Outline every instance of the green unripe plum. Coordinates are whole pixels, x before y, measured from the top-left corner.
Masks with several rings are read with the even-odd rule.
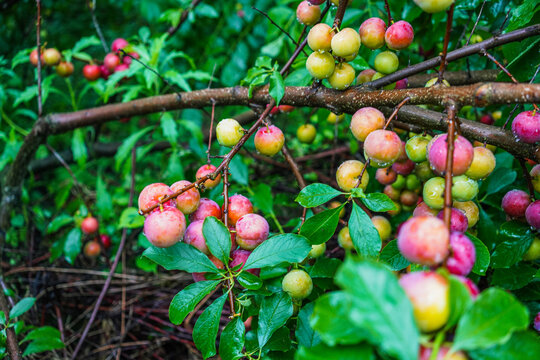
[[[342,114],[344,113],[338,115],[334,113],[331,112],[328,116],[327,118],[327,122],[331,124],[341,123],[340,122],[345,118],[345,114]]]
[[[423,200],[430,208],[434,209],[439,210],[443,209],[444,205],[444,199],[445,179],[441,177],[435,177],[430,179],[424,184],[423,193]]]
[[[222,146],[231,147],[235,146],[240,140],[244,134],[244,130],[237,120],[228,118],[230,119],[224,119],[219,122],[216,128],[216,136],[218,141]]]
[[[535,237],[531,245],[523,257],[523,260],[528,261],[533,261],[539,259],[540,259],[540,239],[539,237]]]
[[[372,77],[371,81],[373,81],[377,80],[386,76],[387,75],[381,72],[376,72]],[[396,83],[392,83],[383,87],[383,89],[388,90],[392,90],[396,88]]]
[[[374,61],[374,66],[377,71],[384,74],[389,74],[394,72],[398,69],[399,65],[399,60],[396,54],[390,51],[386,51],[379,53],[376,57]]]
[[[350,250],[348,251],[354,250],[354,245],[352,241],[348,227],[343,227],[338,234],[338,242],[339,246],[346,250]]]
[[[487,177],[494,169],[496,165],[496,159],[493,153],[488,149],[484,147],[474,147],[474,153],[473,160],[469,168],[465,174],[472,179],[477,180],[483,179]]]
[[[358,32],[351,28],[345,28],[332,37],[331,44],[332,51],[334,56],[343,57],[343,58],[348,57],[354,54],[357,54],[360,47],[361,41],[360,36]]]
[[[358,179],[365,165],[361,162],[357,160],[349,160],[342,163],[337,170],[336,175],[336,180],[340,188],[345,191],[348,192],[355,188],[358,182]],[[365,190],[369,182],[369,175],[367,171],[364,171],[362,177],[360,185],[358,187]]]
[[[414,0],[415,3],[424,11],[428,13],[434,13],[441,12],[447,10],[454,1],[455,0]]]
[[[300,300],[308,297],[311,293],[313,289],[313,283],[311,278],[308,273],[302,270],[295,269],[290,271],[283,279],[282,284],[282,289],[286,292],[294,299]]]
[[[464,213],[468,220],[468,227],[469,229],[475,226],[479,219],[479,209],[477,205],[472,201],[468,201],[462,202],[458,201],[454,201],[453,203],[453,207],[460,210]]]
[[[420,163],[416,164],[415,169],[415,173],[420,180],[420,181],[425,182],[435,176],[433,170],[432,170],[428,161],[425,161]]]
[[[391,185],[394,189],[399,190],[401,190],[405,188],[406,186],[406,179],[403,175],[399,174],[398,173],[396,180]]]
[[[420,135],[416,135],[408,140],[405,147],[405,150],[408,158],[414,162],[419,163],[427,160],[427,145],[432,138],[432,137],[428,135],[424,136]]]
[[[319,23],[311,28],[308,34],[308,46],[314,51],[326,52],[331,50],[331,42],[334,35],[332,28],[328,25],[323,23]]]
[[[328,205],[328,209],[334,209],[341,206],[342,204],[338,201],[333,201]],[[339,215],[339,217],[340,219],[344,217],[346,212],[345,207],[343,207],[340,212]]]
[[[408,174],[406,178],[406,185],[405,187],[409,190],[418,190],[421,188],[422,184],[421,182],[415,174]]]
[[[530,174],[532,183],[535,190],[535,191],[540,192],[540,164],[537,164],[531,169]]]
[[[354,68],[350,65],[346,63],[341,63],[336,66],[334,71],[328,79],[329,82],[332,87],[337,90],[343,90],[347,88],[354,82],[355,78],[355,72]]]
[[[306,67],[311,76],[319,80],[327,78],[331,76],[334,72],[335,68],[335,64],[333,56],[327,52],[319,53],[321,52],[313,52],[308,58],[306,62]]]
[[[391,235],[392,231],[391,225],[390,223],[385,217],[381,216],[372,216],[371,220],[374,226],[377,230],[382,241],[385,241],[389,239]]]
[[[321,243],[323,244],[313,245],[312,244],[312,248],[308,255],[308,257],[313,258],[318,258],[324,255],[324,254],[326,250],[326,243]]]
[[[454,176],[452,179],[453,186],[452,187],[452,195],[455,200],[460,201],[469,201],[475,198],[478,193],[478,183],[474,180],[470,178],[465,175],[461,175],[459,176]]]
[[[300,142],[308,144],[311,144],[314,140],[316,136],[317,132],[315,127],[311,124],[305,124],[300,126],[297,130],[297,136]]]

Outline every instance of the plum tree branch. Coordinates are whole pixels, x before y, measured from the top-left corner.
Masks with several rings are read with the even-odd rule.
[[[446,57],[446,61],[450,62],[476,54],[480,53],[482,49],[486,50],[509,43],[540,35],[540,24],[536,24],[528,27],[490,38],[484,41],[474,44],[449,52]],[[371,82],[360,85],[364,87],[379,88],[405,78],[434,68],[441,64],[441,55],[433,58],[397,71],[391,74]]]
[[[452,199],[452,184],[453,172],[454,150],[455,132],[457,119],[456,116],[458,110],[457,105],[454,101],[450,100],[446,106],[448,119],[447,142],[447,152],[445,174],[444,204],[444,221],[449,231],[451,230],[451,221]]]

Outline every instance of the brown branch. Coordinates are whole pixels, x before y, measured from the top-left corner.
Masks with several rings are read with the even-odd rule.
[[[515,77],[509,72],[507,68],[498,61],[495,57],[490,54],[485,50],[483,50],[482,49],[481,54],[486,57],[490,60],[497,66],[507,75],[511,78],[512,82],[517,83],[519,83]]]
[[[448,120],[447,143],[447,152],[445,174],[444,208],[444,220],[449,232],[451,228],[452,193],[452,187],[454,152],[455,128],[456,123],[457,105],[454,101],[449,101],[447,108]]]
[[[229,200],[229,196],[228,189],[230,184],[229,183],[229,170],[230,169],[226,168],[223,171],[223,195],[224,199],[223,208],[223,215],[222,213],[224,225],[228,228],[228,218]]]
[[[5,329],[6,333],[6,345],[7,351],[11,360],[21,360],[21,355],[16,336],[13,326]],[[9,319],[9,307],[7,302],[6,297],[3,291],[0,291],[0,310],[3,311],[7,321]]]
[[[95,304],[90,319],[86,325],[74,351],[73,351],[71,359],[76,359],[77,355],[81,348],[96,317],[100,306],[108,290],[112,280],[113,275],[115,272],[121,257],[121,255],[125,246],[127,235],[127,228],[124,228],[119,246],[115,255],[115,258],[103,287]],[[133,205],[133,201],[135,184],[136,164],[136,146],[134,146],[132,150],[131,159],[131,175],[130,194],[128,204],[129,208]]]
[[[535,36],[540,35],[540,24],[536,24],[528,27],[490,38],[484,41],[474,44],[449,52],[446,57],[446,62],[450,62],[476,54],[480,53],[482,49],[487,50],[502,45]],[[441,56],[439,56],[414,65],[413,65],[371,82],[360,85],[364,87],[379,88],[393,83],[397,81],[422,72],[432,69],[441,64]]]
[[[172,27],[169,28],[167,32],[169,35],[173,35],[181,26],[187,19],[190,11],[191,11],[196,7],[197,7],[202,0],[193,0],[189,8],[184,10],[181,15],[179,22],[176,26]]]
[[[393,22],[393,19],[391,15],[390,7],[388,1],[389,0],[385,0],[385,9],[387,13],[388,18],[388,22],[387,26],[391,26]]]
[[[206,153],[207,153],[207,164],[210,164],[210,154],[212,139],[213,131],[213,127],[215,115],[215,102],[212,102],[212,106],[211,119],[209,134],[208,139],[208,145]]]
[[[441,62],[438,74],[438,83],[442,83],[447,64],[446,57],[447,59],[449,40],[452,28],[453,18],[455,3],[453,3],[447,12],[447,16],[446,31],[444,39],[443,52],[441,56]]]
[[[92,4],[88,4],[90,8],[91,12],[92,21],[97,33],[104,50],[105,54],[109,52],[109,48],[104,37],[99,24],[97,20],[97,18],[95,14],[96,4],[96,0],[92,0]]]
[[[534,202],[535,198],[535,194],[534,185],[533,185],[531,176],[525,164],[525,160],[523,158],[519,158],[518,160],[522,169],[524,176],[526,180],[530,196],[530,197]]]
[[[401,101],[395,108],[391,115],[388,118],[383,128],[383,130],[386,130],[390,123],[396,116],[399,111],[410,99],[411,98],[407,97]]]
[[[290,153],[289,149],[285,144],[282,148],[282,152],[292,171],[298,183],[300,190],[302,190],[305,186],[306,188],[306,183],[300,171],[296,162]]]
[[[490,69],[488,70],[482,70],[469,72],[467,71],[461,71],[445,72],[445,79],[453,86],[467,85],[482,82],[496,82],[499,71],[495,69]],[[435,72],[428,74],[418,74],[407,78],[408,82],[408,87],[411,88],[424,87],[427,82],[438,75]]]
[[[338,6],[333,24],[333,28],[334,27],[339,29],[343,20],[344,15],[349,2],[349,0],[339,0]],[[321,16],[322,20],[323,16]]]

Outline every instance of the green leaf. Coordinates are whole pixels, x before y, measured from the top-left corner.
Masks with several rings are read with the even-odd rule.
[[[320,183],[316,183],[307,186],[301,190],[295,201],[304,207],[309,208],[319,206],[342,194],[344,194],[328,185]]]
[[[445,329],[449,329],[453,327],[458,321],[464,312],[470,305],[472,301],[470,293],[465,284],[460,281],[460,280],[453,276],[448,276],[449,288],[449,293],[450,313],[449,318],[445,326]]]
[[[141,130],[131,135],[123,141],[122,145],[119,147],[115,156],[115,171],[119,171],[121,167],[124,162],[130,155],[132,149],[139,140],[141,138],[153,128],[151,126]]]
[[[142,255],[162,266],[167,270],[182,270],[190,273],[197,272],[208,272],[217,273],[218,269],[214,265],[207,256],[196,248],[188,244],[181,242],[167,248],[159,248],[152,246],[146,249]]]
[[[511,360],[522,359],[524,355],[530,359],[536,359],[540,358],[540,342],[537,334],[530,331],[522,331],[518,332],[514,332],[509,340],[502,344],[500,344],[484,349],[480,349],[468,352],[473,360],[491,360],[495,359],[500,360]]]
[[[397,207],[393,201],[386,195],[382,193],[370,193],[360,199],[369,210],[376,212],[384,212],[393,210],[397,210]]]
[[[353,203],[352,212],[348,223],[350,235],[356,250],[360,254],[364,256],[376,257],[378,255],[381,248],[381,242],[380,235],[367,214],[354,202]]]
[[[37,339],[31,342],[26,348],[22,356],[27,356],[29,355],[52,350],[64,348],[64,344],[60,338],[48,338],[44,339]]]
[[[128,207],[123,210],[118,224],[118,228],[138,228],[144,226],[144,217],[139,214],[138,209],[132,207]]]
[[[269,185],[263,183],[259,183],[256,187],[252,189],[254,194],[252,198],[253,205],[261,210],[264,214],[269,214],[273,212],[273,194],[271,189]]]
[[[259,347],[262,348],[268,341],[274,332],[285,324],[288,319],[293,315],[293,305],[290,296],[284,292],[280,292],[269,297],[265,297],[262,301],[259,316],[257,336]]]
[[[499,237],[500,241],[495,248],[492,254],[491,261],[493,268],[507,268],[513,265],[522,259],[524,254],[527,252],[534,239],[534,234],[529,225],[527,224],[516,221],[513,221],[502,224],[499,230]]]
[[[511,171],[507,168],[503,168],[501,167],[496,170],[487,178],[486,183],[487,183],[485,196],[493,194],[514,183],[517,177],[517,173],[515,171]]]
[[[98,176],[96,186],[96,205],[98,209],[101,216],[108,219],[113,215],[113,205],[111,195],[107,191],[106,185],[103,180],[101,176]]]
[[[29,310],[34,304],[36,300],[35,298],[27,297],[28,298],[24,298],[14,305],[11,309],[9,313],[9,319],[13,319],[23,314]]]
[[[60,338],[61,334],[59,330],[51,326],[44,326],[33,330],[28,333],[22,341],[23,342],[30,341],[28,340],[43,339],[49,339]]]
[[[53,233],[57,231],[61,228],[73,222],[74,221],[73,217],[66,214],[60,214],[51,221],[47,227],[47,234],[49,234]]]
[[[269,266],[273,266],[284,262],[293,263],[300,262],[305,259],[311,250],[311,246],[305,237],[295,234],[288,233],[274,236],[270,238],[258,246],[249,256],[243,268],[245,270],[256,268],[261,268]]]
[[[74,228],[68,233],[64,243],[63,251],[66,257],[66,259],[70,264],[74,264],[75,259],[80,252],[82,247],[81,237],[82,235],[80,228]]]
[[[73,159],[76,161],[79,166],[83,166],[88,156],[86,147],[85,142],[84,133],[82,129],[76,129],[73,133],[71,147],[73,155]]]
[[[221,281],[199,281],[189,285],[176,294],[172,300],[169,307],[169,318],[171,322],[176,325],[180,325],[188,314],[193,311],[197,304],[217,286]]]
[[[313,278],[333,278],[338,268],[342,264],[341,260],[334,258],[320,257],[322,258],[318,258],[314,265],[308,269],[309,275]]]
[[[528,325],[529,321],[527,308],[516,300],[514,296],[500,289],[494,288],[489,288],[480,294],[476,300],[461,318],[458,324],[452,349],[455,350],[466,350],[485,349],[497,344],[501,344],[507,341],[511,336],[513,332],[526,329]]]
[[[307,219],[302,226],[300,230],[300,234],[308,238],[311,244],[321,244],[329,240],[335,233],[339,220],[339,215],[345,204],[342,204],[338,207],[323,211]]]
[[[335,279],[336,283],[352,295],[352,306],[349,310],[349,317],[356,326],[366,332],[366,340],[371,343],[380,347],[383,352],[402,360],[416,360],[419,346],[419,333],[415,323],[411,304],[393,273],[382,264],[369,261],[359,261],[347,260],[338,272]]]
[[[507,269],[494,269],[491,280],[491,285],[495,286],[499,286],[505,289],[510,290],[516,290],[525,287],[533,278],[537,273],[537,269],[529,263],[521,262],[514,265]]]
[[[479,239],[473,235],[467,232],[466,235],[471,241],[475,247],[476,255],[476,259],[473,267],[472,272],[479,275],[485,275],[490,263],[490,256],[489,251],[483,242]]]
[[[74,46],[72,49],[72,52],[75,53],[79,52],[91,46],[100,46],[101,44],[98,38],[94,35],[93,36],[81,38]]]
[[[410,262],[406,259],[402,255],[398,248],[396,240],[391,240],[382,250],[380,255],[380,259],[389,265],[391,270],[395,271],[399,271],[405,268],[410,265]]]
[[[210,216],[205,218],[203,225],[203,235],[210,252],[224,263],[228,263],[229,257],[231,250],[231,235],[229,231],[221,221],[214,217]]]
[[[178,134],[177,125],[171,114],[172,113],[167,112],[165,113],[164,113],[160,120],[160,123],[163,134],[168,141],[172,144],[176,144],[178,140]]]
[[[363,344],[347,346],[331,347],[322,343],[310,348],[304,346],[300,346],[295,356],[295,360],[370,360],[374,359],[373,349],[368,344]]]
[[[223,360],[234,360],[241,359],[243,355],[242,351],[244,346],[245,340],[245,326],[243,322],[240,317],[236,317],[229,322],[222,332],[220,338],[219,350],[219,354]]]
[[[320,343],[321,339],[319,334],[315,332],[310,323],[310,319],[313,313],[315,304],[316,303],[312,302],[307,304],[299,311],[298,316],[296,332],[295,332],[299,345],[307,347],[312,347]]]
[[[193,339],[196,346],[201,352],[204,359],[211,357],[216,355],[216,341],[221,315],[225,301],[226,301],[228,294],[224,294],[220,298],[216,299],[208,308],[207,307],[198,319],[193,330]]]
[[[280,71],[274,70],[271,76],[270,77],[269,89],[269,93],[275,101],[277,106],[278,105],[279,105],[281,100],[283,97],[285,93],[285,87],[284,83],[283,78],[279,72]]]
[[[245,288],[251,290],[257,290],[261,288],[263,284],[261,279],[258,277],[246,271],[242,271],[238,276],[237,279],[238,283]]]

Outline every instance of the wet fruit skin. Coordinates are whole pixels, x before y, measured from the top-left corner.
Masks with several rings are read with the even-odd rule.
[[[362,172],[365,165],[361,162],[357,160],[349,160],[342,163],[339,167],[336,173],[336,180],[340,188],[345,191],[349,192],[356,186],[358,182],[358,178]],[[369,175],[367,171],[364,171],[359,188],[365,190],[369,182]]]
[[[101,251],[101,247],[97,241],[90,241],[85,244],[84,249],[85,250],[83,250],[86,257],[93,258],[98,257]]]
[[[238,271],[242,269],[244,265],[251,253],[251,251],[240,249],[238,249],[233,251],[231,255],[231,259],[232,259],[229,264],[229,268],[233,268],[237,266],[242,264]],[[246,271],[258,277],[260,273],[260,269],[248,269]]]
[[[362,71],[361,71],[357,77],[356,80],[356,85],[358,85],[369,82],[372,80],[373,76],[376,72],[375,70],[370,69],[366,69]]]
[[[391,225],[390,223],[385,217],[381,216],[374,216],[370,219],[377,230],[382,241],[385,241],[389,239],[391,235],[392,231]]]
[[[220,145],[228,147],[232,147],[236,145],[244,135],[244,130],[238,121],[234,119],[222,119],[218,124],[216,128],[216,137]]]
[[[458,232],[452,232],[450,236],[450,240],[451,254],[446,262],[446,266],[449,272],[456,275],[466,276],[470,273],[476,260],[476,251],[474,245],[471,241],[465,234]]]
[[[97,65],[88,64],[83,67],[83,75],[86,79],[90,81],[94,81],[98,79],[101,75],[100,67]]]
[[[298,299],[298,300],[306,298],[310,295],[313,289],[313,283],[311,277],[305,271],[296,269],[291,271],[283,277],[282,285],[283,291],[287,292],[293,299]]]
[[[402,20],[396,22],[387,29],[385,35],[385,40],[388,47],[393,50],[401,50],[407,48],[413,42],[414,36],[414,31],[412,27],[408,22]]]
[[[345,28],[341,30],[341,31],[334,35],[331,41],[331,45],[332,51],[334,56],[342,57],[344,58],[352,55],[358,52],[361,44],[360,34],[351,28]]]
[[[468,228],[468,219],[463,211],[453,208],[451,210],[451,219],[450,230],[452,231],[464,233]],[[444,220],[444,210],[441,210],[437,216],[439,219]]]
[[[138,199],[138,206],[140,210],[144,210],[148,209],[153,206],[157,205],[163,197],[168,195],[172,195],[174,192],[170,187],[165,184],[161,183],[154,183],[146,186],[141,192]],[[165,207],[176,206],[176,200],[172,199],[162,204]],[[153,210],[156,211],[157,209]]]
[[[431,208],[438,210],[442,209],[444,206],[444,197],[445,179],[440,177],[435,177],[430,179],[424,184],[423,193],[423,199],[426,204]]]
[[[383,128],[385,124],[385,117],[383,113],[377,109],[370,107],[364,107],[355,112],[355,113],[352,117],[350,127],[351,131],[356,139],[363,142],[371,132]]]
[[[267,239],[269,234],[269,225],[265,218],[257,214],[246,214],[239,219],[236,224],[236,241],[238,245],[241,248],[245,250],[252,250]]]
[[[364,145],[364,152],[367,158],[371,160],[370,165],[377,167],[386,167],[394,163],[398,158],[401,152],[401,141],[399,137],[395,132],[387,130],[375,130],[367,136]]]
[[[475,226],[479,219],[479,209],[477,205],[472,201],[468,201],[464,202],[454,201],[453,203],[453,207],[460,210],[464,212],[467,217],[468,221],[468,225],[470,229],[471,228]]]
[[[534,143],[540,141],[540,113],[534,110],[532,111],[526,111],[519,114],[515,117],[512,123],[512,131],[517,138],[522,141],[526,143]]]
[[[341,247],[346,250],[350,251],[354,249],[354,245],[352,241],[348,227],[343,227],[338,234],[338,242]]]
[[[379,18],[374,17],[364,21],[361,25],[359,29],[359,33],[361,38],[361,43],[365,46],[372,50],[380,48],[384,45],[385,41],[386,24],[383,20]]]
[[[519,218],[525,216],[526,210],[530,203],[530,199],[529,194],[524,191],[520,190],[511,190],[506,193],[502,200],[501,206],[504,212],[509,216],[515,218]]]
[[[125,39],[121,38],[118,38],[114,40],[111,46],[111,49],[113,53],[115,53],[119,51],[121,49],[123,49],[129,45],[127,41]]]
[[[472,145],[468,140],[461,136],[457,136],[454,141],[453,166],[453,175],[464,175],[469,168],[473,160],[474,152]],[[447,136],[446,134],[433,138],[428,153],[428,160],[435,171],[441,174],[445,172],[446,167],[447,145]]]
[[[103,62],[106,68],[107,67],[110,71],[114,71],[117,66],[121,63],[119,56],[114,53],[108,53],[104,58]]]
[[[493,153],[488,149],[484,147],[474,147],[474,153],[473,160],[469,168],[466,172],[465,175],[475,180],[485,179],[494,169],[496,165],[496,159]]]
[[[189,215],[196,211],[199,205],[200,199],[200,194],[197,188],[194,187],[184,192],[176,198],[176,204],[177,208],[185,214]],[[178,181],[171,185],[171,190],[175,193],[180,190],[188,186],[192,183],[186,180]]]
[[[318,80],[324,79],[330,77],[334,73],[335,67],[335,62],[333,57],[330,53],[326,52],[321,53],[317,52],[313,52],[308,58],[306,62],[306,67],[311,76]]]
[[[419,217],[414,217],[406,221],[402,226],[399,231],[397,239],[398,247],[403,256],[410,261],[423,265],[433,266],[439,264],[446,259],[448,255],[449,233],[443,221],[437,218],[430,216],[423,216]]]
[[[437,211],[433,209],[432,209],[424,202],[420,202],[416,207],[414,211],[413,212],[413,217],[428,216],[435,216],[437,215]]]
[[[315,24],[319,21],[321,13],[320,7],[315,5],[310,4],[308,1],[302,1],[298,6],[296,11],[296,15],[299,22],[304,25],[310,26]]]
[[[537,164],[531,169],[530,174],[532,183],[535,190],[535,191],[540,192],[540,164]]]
[[[447,280],[442,276],[434,272],[428,272],[419,271],[407,274],[401,277],[399,282],[412,303],[414,316],[419,329],[423,332],[430,332],[441,328],[448,320],[450,311],[449,300],[449,286]]]
[[[297,130],[297,136],[300,142],[308,144],[311,144],[314,140],[316,136],[317,132],[315,127],[311,124],[302,124]]]
[[[326,51],[326,52],[331,50],[331,41],[334,33],[329,25],[323,23],[319,23],[311,28],[308,34],[308,46],[314,51]]]
[[[427,136],[417,135],[408,140],[405,147],[406,153],[409,159],[417,163],[424,162],[427,158],[427,145],[432,138],[432,137],[428,135]]]
[[[380,184],[385,185],[389,185],[395,182],[397,177],[397,173],[392,169],[390,168],[378,168],[376,172],[376,179]]]
[[[264,126],[258,129],[254,139],[255,146],[258,152],[264,155],[269,156],[273,156],[279,152],[282,148],[285,140],[283,132],[279,128],[274,125]]]
[[[148,240],[156,247],[166,248],[171,246],[182,240],[183,237],[186,230],[186,222],[184,214],[174,207],[168,207],[156,212],[153,212],[145,219],[143,231]]]
[[[376,57],[374,61],[374,66],[377,71],[384,74],[389,74],[394,72],[398,69],[399,65],[399,60],[396,54],[390,51],[386,51],[379,53]]]
[[[191,245],[195,247],[207,255],[210,255],[210,252],[207,246],[206,241],[203,235],[203,228],[204,220],[199,220],[190,223],[185,232],[184,238],[184,242]]]
[[[523,257],[523,260],[528,261],[534,261],[540,258],[540,239],[539,237],[535,237],[531,245]]]
[[[454,1],[455,0],[414,0],[415,3],[424,11],[428,13],[435,13],[447,10]]]
[[[228,226],[235,226],[238,220],[244,215],[249,214],[253,212],[253,206],[249,199],[244,196],[239,194],[235,194],[229,198],[228,215]],[[222,209],[223,212],[223,206]]]
[[[82,221],[81,226],[81,230],[86,234],[92,234],[97,232],[99,228],[99,224],[98,220],[94,217],[89,216],[91,217],[87,217]]]
[[[312,248],[308,255],[308,257],[313,258],[318,258],[324,255],[324,254],[326,250],[326,243],[321,243],[323,244],[313,245],[312,244]]]
[[[415,168],[415,163],[410,160],[407,160],[403,162],[396,162],[392,164],[392,169],[398,173],[398,174],[406,176],[407,175],[411,174],[412,172]]]
[[[473,199],[477,196],[479,189],[478,182],[470,178],[465,175],[461,175],[459,176],[454,176],[452,179],[453,186],[452,187],[452,195],[454,200],[461,201],[469,201]]]
[[[105,234],[101,234],[100,236],[100,240],[103,247],[106,249],[110,248],[111,244],[112,244],[111,239],[111,237]]]
[[[202,166],[197,170],[196,175],[196,179],[199,180],[204,177],[215,172],[218,169],[213,165],[211,164],[207,164]],[[202,184],[205,188],[210,189],[214,188],[220,184],[221,180],[221,173],[219,173],[213,180],[210,178],[204,181]]]
[[[525,214],[526,219],[529,224],[533,227],[538,230],[540,229],[540,200],[536,200],[536,201],[530,204],[527,208]]]
[[[333,88],[337,90],[343,90],[349,87],[355,80],[355,71],[353,67],[347,63],[344,62],[335,66],[334,72],[328,77],[328,81]]]
[[[207,216],[213,216],[220,219],[222,214],[221,209],[217,203],[210,199],[205,198],[201,198],[199,202],[199,206],[190,216],[190,221],[192,222],[200,220],[204,220]]]

